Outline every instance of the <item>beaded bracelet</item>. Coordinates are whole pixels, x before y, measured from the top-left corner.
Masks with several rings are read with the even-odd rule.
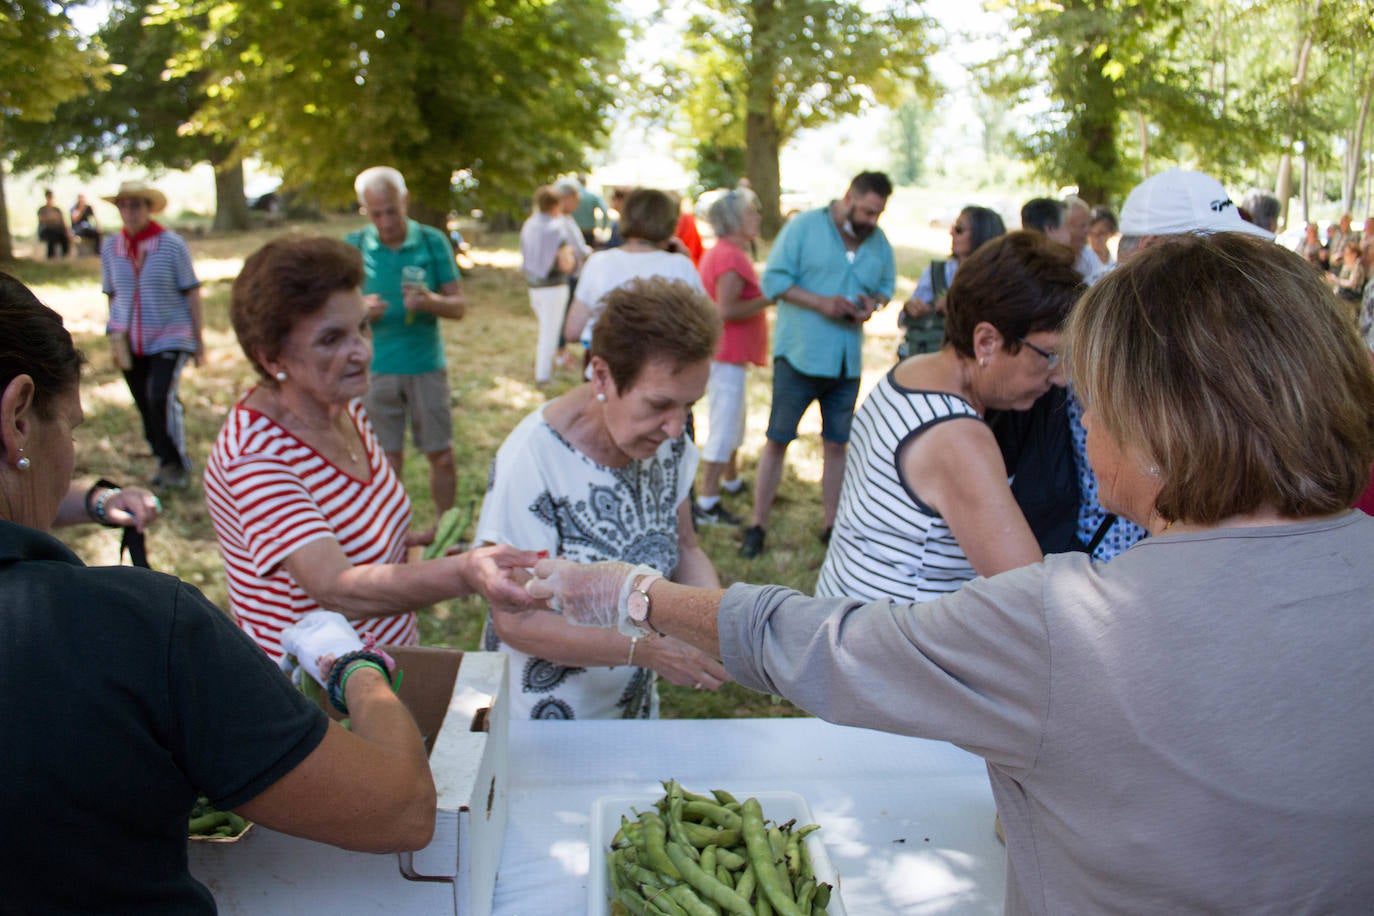
[[[122,491],[117,484],[102,478],[89,488],[85,497],[85,506],[87,514],[92,520],[106,527],[119,527],[108,520],[106,513],[106,506],[110,498]],[[92,498],[99,490],[103,490],[93,503]]]
[[[343,685],[351,663],[359,661],[369,662],[377,667],[386,677],[393,690],[397,686],[393,677],[391,667],[386,664],[391,659],[383,653],[363,649],[347,653],[336,660],[329,673],[325,687],[331,704],[342,714],[349,715],[343,691]]]

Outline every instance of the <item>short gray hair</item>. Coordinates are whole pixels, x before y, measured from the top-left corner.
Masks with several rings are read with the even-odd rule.
[[[721,195],[709,205],[706,217],[717,237],[723,237],[740,231],[743,225],[743,216],[747,209],[760,210],[758,197],[748,188],[731,190]]]
[[[369,168],[358,174],[353,184],[359,205],[365,205],[364,193],[368,191],[375,192],[385,190],[393,191],[399,199],[407,194],[407,190],[405,180],[402,174],[394,168],[386,166],[377,166]]]
[[[1066,210],[1082,210],[1091,213],[1091,206],[1084,200],[1075,194],[1065,195],[1063,200]]]

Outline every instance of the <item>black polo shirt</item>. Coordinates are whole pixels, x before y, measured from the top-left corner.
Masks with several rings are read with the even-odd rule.
[[[213,899],[187,871],[187,817],[198,792],[226,810],[251,800],[301,762],[323,739],[328,721],[230,620],[195,589],[170,576],[130,567],[89,568],[60,542],[40,532],[0,520],[0,913],[213,913]]]

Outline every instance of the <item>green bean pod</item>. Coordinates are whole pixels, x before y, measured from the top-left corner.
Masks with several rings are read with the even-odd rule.
[[[716,851],[716,861],[718,866],[723,866],[728,870],[734,872],[740,871],[748,866],[748,860],[742,855],[729,848],[718,847]],[[738,839],[733,845],[738,845]]]
[[[707,821],[722,828],[731,829],[738,829],[742,821],[741,817],[736,813],[723,806],[714,803],[701,801],[686,801],[683,806],[683,816],[701,822]]]
[[[648,866],[675,879],[681,879],[682,875],[667,856],[666,849],[667,832],[665,823],[659,816],[649,813],[640,814],[640,822],[644,829],[645,851]]]
[[[666,895],[684,912],[685,916],[718,916],[717,911],[699,898],[689,886],[680,884],[666,890]]]
[[[720,906],[735,916],[754,916],[752,908],[747,900],[737,894],[735,890],[719,882],[714,874],[714,868],[710,873],[691,860],[687,852],[679,844],[669,843],[667,847],[667,855],[693,889],[706,899]]]
[[[750,862],[754,870],[758,887],[766,897],[772,909],[782,916],[805,916],[792,899],[790,883],[779,877],[768,834],[765,828],[761,807],[757,799],[749,798],[742,805],[742,832]]]

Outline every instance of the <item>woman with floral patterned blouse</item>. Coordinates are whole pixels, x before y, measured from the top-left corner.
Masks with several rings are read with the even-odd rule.
[[[701,292],[678,280],[635,280],[609,293],[590,345],[589,381],[537,409],[514,429],[497,452],[477,532],[478,543],[505,544],[586,562],[615,559],[653,567],[675,582],[718,588],[715,569],[698,543],[691,522],[689,492],[699,459],[698,449],[684,433],[689,407],[704,394],[720,331],[716,308]],[[499,614],[487,619],[483,647],[512,655],[513,714],[531,718],[646,718],[658,715],[657,677],[698,689],[715,689],[730,678],[718,660],[676,639],[658,636],[633,639],[619,633],[569,625],[556,611],[541,611],[523,615]]]

